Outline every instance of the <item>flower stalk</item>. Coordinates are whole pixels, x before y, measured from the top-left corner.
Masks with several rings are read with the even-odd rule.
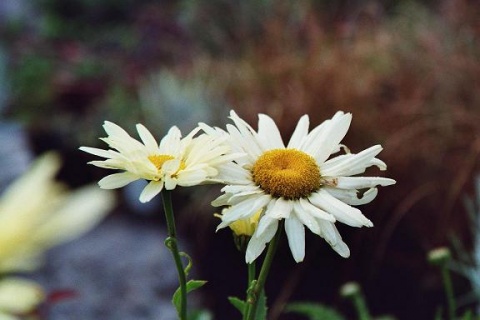
[[[175,222],[172,203],[171,198],[171,191],[163,190],[161,194],[163,202],[164,211],[166,219],[168,236],[165,242],[166,247],[170,250],[174,259],[175,265],[177,270],[180,290],[180,301],[179,320],[187,320],[187,296],[186,275],[181,258],[181,254],[178,247]]]
[[[253,286],[247,293],[247,305],[250,305],[246,319],[247,320],[254,320],[256,315],[259,298],[264,288],[273,260],[275,254],[277,250],[278,244],[282,233],[283,227],[283,223],[280,224],[275,235],[268,246],[267,253],[262,265],[258,278],[255,282]]]

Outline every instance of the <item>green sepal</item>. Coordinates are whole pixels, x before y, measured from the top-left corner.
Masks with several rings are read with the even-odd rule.
[[[288,304],[285,310],[287,312],[296,313],[302,315],[306,317],[310,320],[345,320],[345,318],[335,310],[322,304],[317,303],[301,302],[296,303],[292,303]]]
[[[203,285],[207,283],[207,281],[201,280],[189,280],[186,284],[186,289],[187,293],[188,293],[203,286]],[[181,300],[181,291],[179,287],[174,293],[172,298],[172,302],[175,307],[177,311],[177,314],[180,314]]]

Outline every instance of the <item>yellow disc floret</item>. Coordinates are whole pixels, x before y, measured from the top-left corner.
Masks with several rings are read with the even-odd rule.
[[[304,152],[294,149],[275,149],[264,152],[256,161],[252,169],[253,181],[267,193],[277,198],[296,199],[308,197],[311,193],[317,191],[321,186],[321,177],[319,168],[314,158]]]
[[[155,165],[155,167],[159,170],[161,170],[162,167],[165,162],[169,160],[173,160],[174,158],[173,156],[167,155],[152,155],[147,158]]]

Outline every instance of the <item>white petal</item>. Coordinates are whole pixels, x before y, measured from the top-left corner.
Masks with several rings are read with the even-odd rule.
[[[371,166],[373,161],[374,157],[382,151],[382,147],[380,145],[376,145],[362,151],[357,154],[351,154],[343,155],[330,159],[324,163],[320,165],[320,170],[323,176],[329,176],[333,177],[338,176],[346,176],[360,173],[364,172],[366,168]]]
[[[122,128],[116,124],[112,122],[108,121],[105,121],[103,127],[105,131],[109,136],[113,136],[117,137],[121,139],[131,139],[131,136]]]
[[[263,215],[258,224],[257,228],[254,235],[256,237],[262,237],[264,232],[265,232],[269,229],[272,224],[275,224],[275,226],[278,222],[278,220],[265,215]]]
[[[257,138],[262,147],[265,152],[265,150],[285,148],[280,132],[274,121],[268,116],[263,114],[259,114],[258,131]]]
[[[147,128],[141,124],[137,124],[136,128],[140,137],[144,144],[151,153],[153,153],[158,152],[158,148],[159,148],[158,144],[156,140]]]
[[[278,228],[278,220],[273,220],[269,225],[267,229],[263,232],[261,236],[256,236],[257,230],[254,234],[250,240],[247,247],[246,254],[245,259],[246,257],[246,263],[251,263],[262,253],[266,246],[266,243],[270,242],[273,237],[276,233]]]
[[[273,205],[268,207],[265,214],[272,218],[278,219],[287,218],[288,218],[290,214],[293,209],[293,201],[287,200],[282,199],[284,198],[279,198],[275,200],[274,199]]]
[[[342,189],[358,189],[369,188],[374,187],[379,185],[384,186],[392,185],[396,183],[396,181],[392,179],[380,177],[339,177],[335,179],[337,183],[335,187]]]
[[[112,157],[111,150],[105,150],[97,148],[87,147],[80,147],[79,150],[95,155],[104,158],[110,158]]]
[[[159,149],[162,154],[174,156],[174,157],[179,155],[181,147],[181,142],[180,144],[181,137],[181,133],[178,127],[174,126],[172,127],[171,127],[166,136],[163,137],[160,143]]]
[[[352,117],[351,114],[341,114],[337,113],[330,121],[323,131],[322,129],[319,134],[315,137],[311,144],[306,148],[306,152],[311,155],[316,159],[318,163],[323,163],[332,153],[337,147],[346,134],[350,125]]]
[[[350,251],[348,247],[343,240],[336,227],[334,224],[328,222],[324,222],[326,223],[322,226],[322,228],[325,232],[323,237],[337,253],[341,256],[347,259],[350,255]]]
[[[311,216],[308,212],[304,210],[300,203],[295,203],[294,208],[294,213],[298,219],[314,233],[318,235],[320,235],[321,232],[320,227],[315,218]]]
[[[303,261],[305,254],[305,232],[303,224],[298,220],[296,219],[295,215],[291,215],[289,219],[285,219],[285,229],[287,236],[290,249],[292,253],[294,259],[297,263]]]
[[[160,193],[163,188],[163,183],[160,181],[150,181],[141,193],[139,198],[140,202],[144,203],[148,202],[154,197]]]
[[[139,179],[139,177],[129,172],[125,172],[121,173],[117,173],[109,175],[101,179],[98,183],[101,189],[113,189],[120,188],[134,181]]]
[[[226,210],[222,217],[222,222],[217,228],[217,230],[229,225],[231,222],[249,217],[268,204],[270,197],[266,195],[260,196],[255,195],[249,199],[235,205]]]
[[[337,220],[350,226],[355,227],[359,227],[363,226],[372,227],[373,223],[362,214],[361,211],[348,205],[333,197],[328,192],[322,189],[317,192],[312,194],[309,198],[310,202],[314,205],[334,215]]]
[[[332,222],[336,221],[335,217],[331,214],[324,211],[313,205],[308,201],[303,199],[300,199],[299,203],[302,209],[312,216],[316,218],[321,219]]]
[[[306,138],[308,134],[309,124],[309,119],[308,115],[305,115],[300,118],[287,146],[287,148],[301,149],[302,141]]]
[[[325,187],[325,191],[326,190],[333,196],[341,201],[346,203],[350,205],[362,205],[371,202],[377,196],[378,192],[378,188],[371,188],[364,192],[361,198],[359,198],[360,194],[357,190],[348,189],[350,190]]]

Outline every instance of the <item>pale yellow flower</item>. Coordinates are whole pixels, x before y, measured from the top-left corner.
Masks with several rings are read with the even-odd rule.
[[[30,169],[12,184],[0,197],[0,273],[16,271],[29,271],[35,269],[41,262],[44,251],[55,245],[72,239],[91,229],[109,212],[113,205],[113,196],[109,191],[100,190],[95,186],[85,187],[69,193],[64,186],[53,180],[60,166],[60,159],[56,154],[50,153],[39,158]]]
[[[143,190],[139,198],[141,202],[147,202],[160,193],[162,189],[171,190],[179,186],[188,187],[210,182],[218,175],[218,166],[232,159],[232,155],[225,156],[229,151],[229,146],[223,143],[226,137],[215,137],[204,134],[196,136],[200,129],[197,128],[183,138],[179,129],[175,126],[170,129],[165,137],[158,143],[151,133],[141,123],[136,126],[141,142],[133,138],[123,129],[114,123],[106,121],[103,126],[109,137],[102,138],[112,149],[106,150],[88,147],[80,147],[81,150],[106,159],[101,161],[93,161],[89,163],[102,168],[118,170],[121,172],[108,175],[99,181],[100,187],[106,189],[114,189],[122,187],[136,180],[143,179],[150,182]]]

